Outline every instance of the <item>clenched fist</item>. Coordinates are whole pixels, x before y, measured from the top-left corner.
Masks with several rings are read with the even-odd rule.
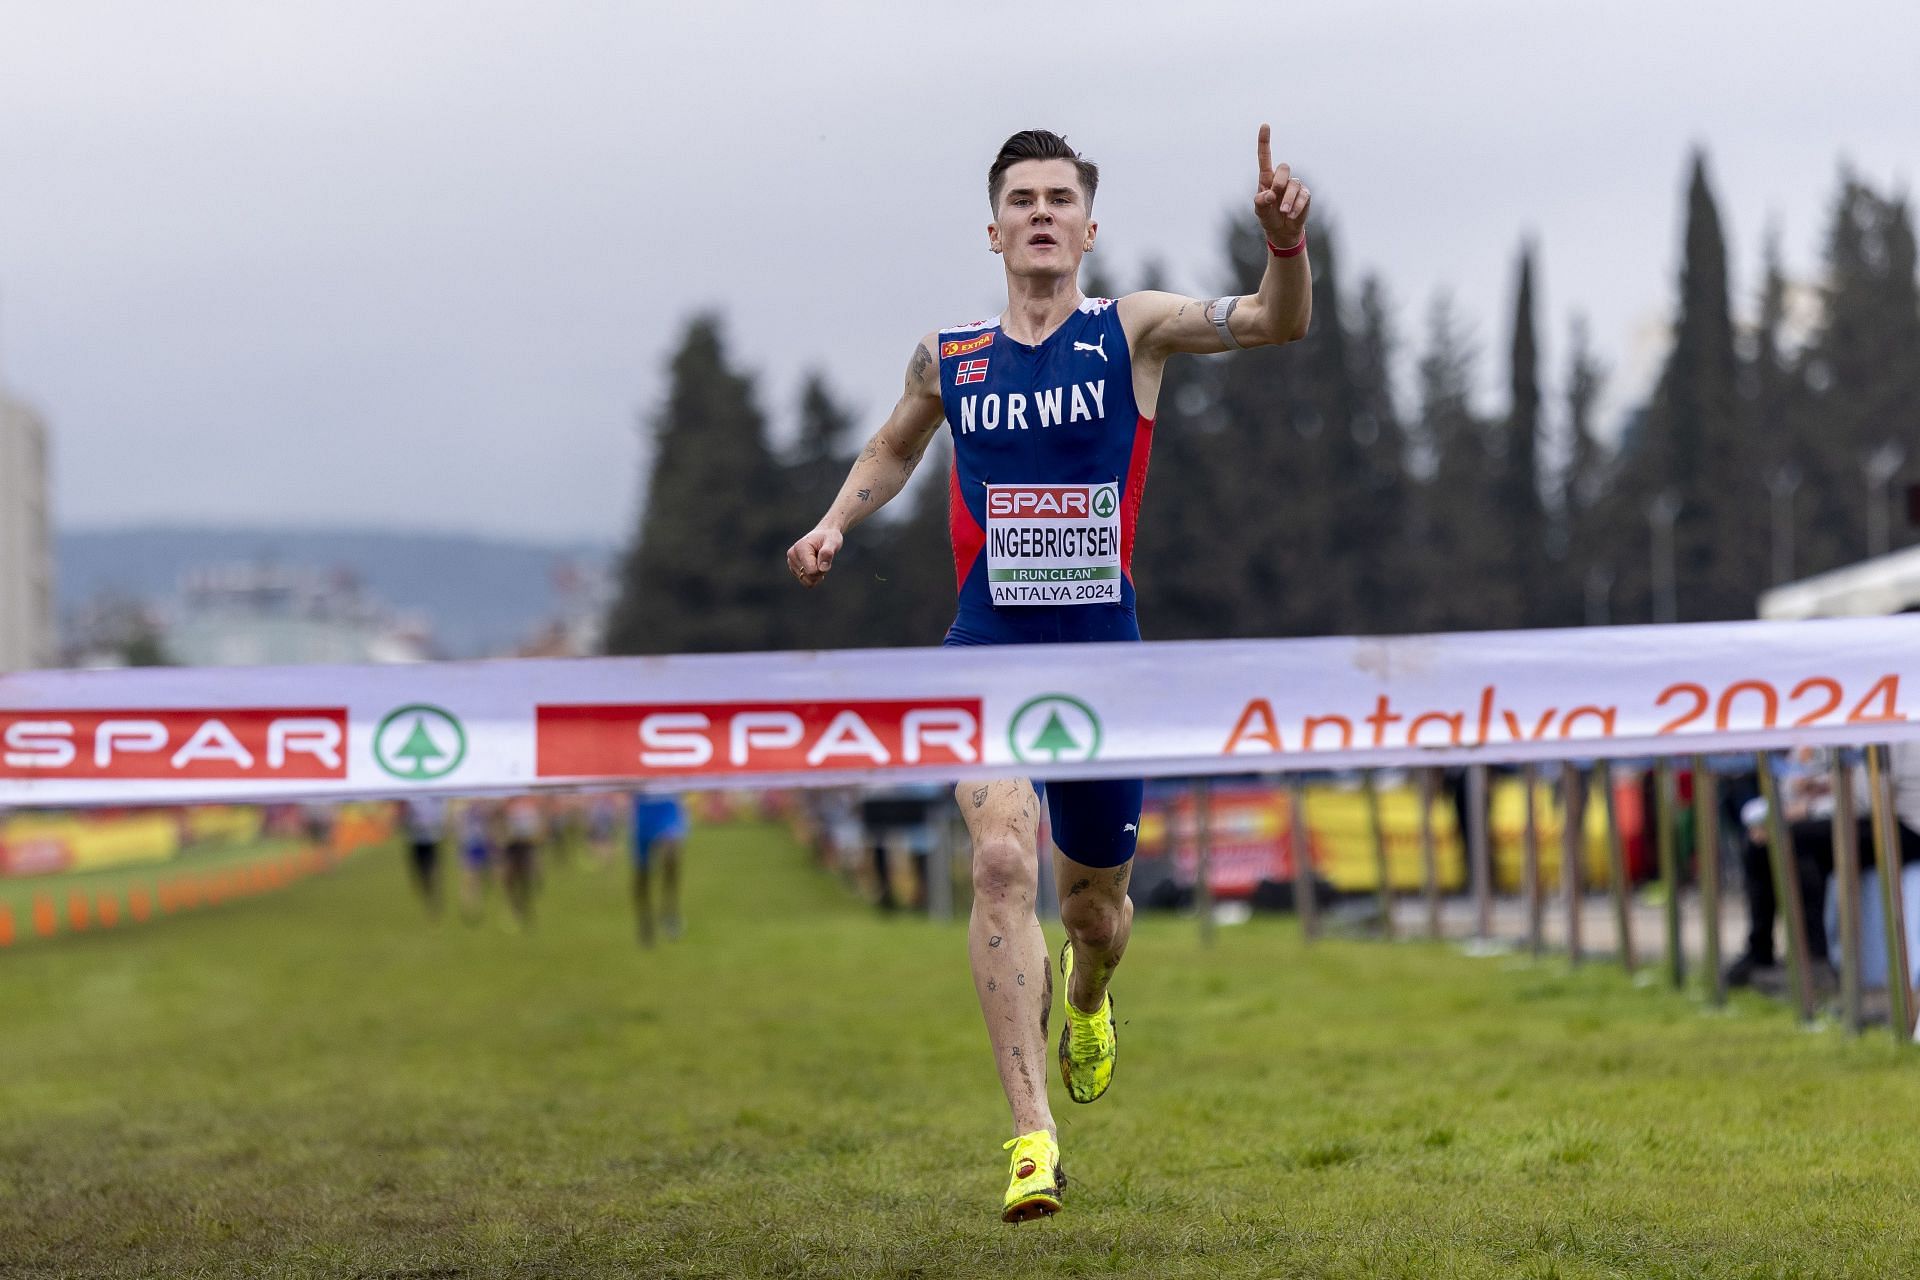
[[[831,568],[835,556],[843,541],[843,535],[839,530],[823,526],[814,529],[794,543],[787,553],[788,568],[803,585],[810,588],[819,584]]]

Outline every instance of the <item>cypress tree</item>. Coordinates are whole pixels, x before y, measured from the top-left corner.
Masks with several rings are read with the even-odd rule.
[[[1225,454],[1221,419],[1215,410],[1223,359],[1177,356],[1166,362],[1154,419],[1148,477],[1134,550],[1133,574],[1142,633],[1153,639],[1209,638],[1232,635],[1244,588],[1239,576],[1245,554],[1227,550],[1235,535],[1224,515],[1222,497],[1236,467]],[[1141,288],[1156,291],[1166,287],[1160,266],[1150,263]]]
[[[1631,466],[1617,495],[1610,528],[1630,567],[1621,577],[1651,616],[1659,617],[1661,604],[1651,562],[1658,554],[1652,512],[1664,498],[1677,505],[1672,527],[1672,565],[1677,620],[1752,616],[1754,593],[1763,583],[1764,525],[1756,536],[1752,516],[1765,511],[1764,485],[1742,428],[1738,389],[1738,368],[1729,306],[1725,242],[1702,153],[1695,152],[1690,170],[1679,303],[1672,345],[1637,437]],[[1630,547],[1647,549],[1647,564],[1635,567]]]
[[[1432,305],[1425,351],[1419,363],[1419,444],[1425,477],[1419,493],[1415,544],[1421,580],[1434,585],[1422,594],[1419,630],[1479,629],[1493,626],[1509,607],[1501,583],[1501,532],[1493,514],[1491,464],[1487,442],[1489,429],[1470,404],[1475,352],[1444,295]]]
[[[1554,593],[1560,623],[1584,622],[1592,624],[1608,621],[1614,566],[1596,527],[1595,512],[1607,482],[1606,457],[1595,433],[1593,417],[1607,372],[1593,349],[1585,317],[1576,316],[1572,323],[1566,391],[1567,446],[1556,511],[1563,532],[1559,541],[1564,550],[1559,590]]]
[[[606,637],[611,653],[703,652],[770,648],[777,643],[776,611],[787,585],[782,555],[790,538],[779,525],[779,488],[750,377],[730,366],[718,317],[703,315],[692,319],[672,360],[669,393],[653,420],[654,455],[634,540],[624,560]]]
[[[1325,220],[1309,231],[1314,268],[1312,325],[1306,338],[1279,351],[1228,356],[1221,376],[1222,452],[1232,465],[1221,477],[1221,508],[1236,545],[1223,545],[1222,554],[1238,561],[1241,596],[1229,635],[1341,634],[1368,628],[1370,587],[1365,568],[1374,556],[1377,528],[1368,502],[1369,466],[1355,431],[1359,398],[1349,363],[1349,338],[1342,314],[1337,254]],[[1237,280],[1258,280],[1270,256],[1259,228],[1234,222],[1229,233],[1229,255]]]
[[[1538,355],[1534,319],[1533,250],[1525,245],[1520,255],[1509,363],[1510,404],[1506,420],[1496,435],[1494,493],[1497,520],[1504,532],[1497,625],[1513,626],[1544,623],[1544,551],[1547,530],[1539,477],[1540,394],[1538,382]]]
[[[1808,350],[1807,375],[1813,396],[1812,413],[1801,435],[1809,457],[1811,522],[1808,570],[1815,570],[1861,559],[1868,551],[1868,502],[1884,500],[1884,491],[1870,495],[1865,470],[1869,458],[1881,449],[1905,450],[1907,462],[1894,479],[1893,491],[1920,466],[1920,300],[1916,296],[1914,233],[1906,200],[1883,198],[1848,174],[1844,174],[1828,238],[1823,320]],[[1908,539],[1896,509],[1886,512],[1894,546]]]
[[[806,377],[800,398],[798,431],[788,459],[780,469],[782,490],[780,526],[789,544],[814,526],[836,495],[855,457],[850,441],[855,429],[850,411],[836,399],[823,375],[816,372]],[[861,644],[873,559],[871,540],[856,536],[847,541],[826,583],[814,591],[790,590],[777,597],[773,625],[779,647],[838,648]]]
[[[1412,599],[1418,580],[1413,571],[1412,481],[1409,472],[1409,440],[1393,382],[1397,343],[1385,285],[1371,273],[1362,280],[1357,323],[1350,345],[1349,367],[1356,394],[1356,415],[1352,429],[1366,461],[1367,486],[1366,501],[1373,529],[1366,558],[1362,597],[1364,631],[1380,633],[1402,633],[1414,627],[1412,616],[1417,610]]]
[[[1787,350],[1786,322],[1787,284],[1779,259],[1777,239],[1770,235],[1766,244],[1758,317],[1743,359],[1742,390],[1745,412],[1765,490],[1768,520],[1767,542],[1769,565],[1768,582],[1777,583],[1797,577],[1796,561],[1802,558],[1801,510],[1806,506],[1800,491],[1812,461],[1800,437],[1805,404],[1798,364]]]

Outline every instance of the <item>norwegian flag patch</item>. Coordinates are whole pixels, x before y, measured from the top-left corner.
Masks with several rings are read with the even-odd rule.
[[[961,361],[955,368],[955,385],[964,385],[984,381],[990,360],[983,358]]]

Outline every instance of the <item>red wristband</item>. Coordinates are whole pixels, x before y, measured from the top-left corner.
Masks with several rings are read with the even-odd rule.
[[[1283,258],[1295,257],[1306,250],[1306,238],[1304,232],[1299,241],[1287,248],[1278,247],[1268,238],[1267,246],[1274,257]]]

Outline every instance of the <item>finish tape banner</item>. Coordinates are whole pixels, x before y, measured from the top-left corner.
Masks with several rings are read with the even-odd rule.
[[[678,789],[1013,775],[1047,778],[1273,773],[1373,766],[1651,755],[1920,738],[1920,616],[1808,622],[1757,622],[1368,638],[1033,646],[455,663],[394,666],[27,672],[0,676],[0,806],[207,801],[620,785]]]

